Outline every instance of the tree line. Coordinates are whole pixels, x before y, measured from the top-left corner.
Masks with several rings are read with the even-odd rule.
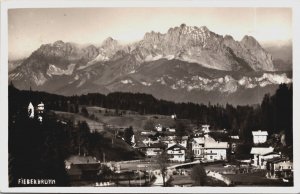
[[[293,89],[292,85],[280,84],[274,95],[266,94],[264,97],[261,104],[240,106],[234,106],[229,104],[223,105],[218,104],[212,105],[213,104],[178,103],[154,98],[152,95],[140,93],[116,92],[105,95],[97,93],[91,93],[83,95],[65,96],[50,94],[45,92],[33,91],[18,91],[11,83],[10,87],[9,100],[14,102],[14,106],[27,106],[30,101],[36,103],[43,101],[47,109],[74,112],[80,111],[78,107],[83,105],[88,106],[98,106],[109,109],[114,109],[118,112],[120,110],[129,110],[137,112],[140,114],[152,114],[169,115],[176,114],[179,119],[189,119],[199,126],[203,124],[210,124],[213,129],[227,129],[233,135],[239,135],[246,141],[252,141],[251,131],[256,130],[267,130],[270,135],[277,133],[284,132],[286,136],[286,141],[287,145],[292,145],[292,129],[293,93]]]

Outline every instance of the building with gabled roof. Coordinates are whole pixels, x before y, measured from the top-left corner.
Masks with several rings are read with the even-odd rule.
[[[259,130],[257,131],[252,131],[253,139],[253,143],[256,144],[261,144],[266,142],[267,140],[268,133],[267,131],[263,131]]]
[[[252,160],[252,165],[257,167],[264,168],[265,168],[265,164],[264,161],[273,157],[277,157],[279,155],[276,153],[274,153],[274,148],[270,146],[271,147],[252,147],[251,150],[250,154],[253,155]]]
[[[192,149],[193,155],[196,160],[198,159],[208,161],[215,161],[226,160],[227,158],[227,150],[229,146],[228,142],[223,142],[217,141],[213,138],[207,134],[201,137],[193,138],[192,143]]]
[[[198,138],[193,138],[191,144],[192,142],[192,150],[194,158],[195,159],[203,159],[204,157],[204,147],[205,141],[204,137],[196,137]]]
[[[169,157],[170,162],[171,161],[184,162],[186,157],[186,151],[187,149],[183,146],[179,144],[174,144],[176,145],[173,145],[168,148],[167,149],[167,153]]]
[[[223,142],[217,141],[211,137],[207,135],[205,135],[204,155],[205,157],[203,158],[207,161],[214,161],[227,160],[227,150],[229,147],[229,146],[228,142]]]
[[[97,176],[98,171],[99,172],[101,165],[100,161],[95,158],[96,157],[88,156],[84,156],[74,155],[65,160],[65,167],[66,171],[69,176],[71,180],[96,180]]]
[[[279,157],[275,157],[267,160],[266,161],[267,177],[270,178],[288,178],[293,177],[293,162],[286,158]]]
[[[149,157],[153,157],[158,155],[165,149],[165,145],[161,143],[147,144],[141,143],[143,142],[138,142],[136,148],[137,149],[145,154],[145,156]]]

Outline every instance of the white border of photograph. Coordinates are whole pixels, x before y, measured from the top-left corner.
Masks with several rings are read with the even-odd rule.
[[[297,137],[300,137],[300,121],[298,118],[300,105],[299,101],[300,97],[299,92],[299,81],[298,74],[300,73],[299,58],[300,48],[299,39],[300,33],[299,29],[300,21],[300,0],[278,0],[248,1],[216,0],[212,1],[206,0],[119,0],[79,0],[75,1],[69,0],[62,1],[40,0],[29,1],[21,0],[5,0],[1,2],[1,48],[0,85],[1,89],[0,98],[1,115],[0,142],[1,143],[0,150],[1,157],[0,180],[0,192],[18,192],[22,193],[27,192],[35,192],[39,193],[44,192],[85,193],[85,192],[94,193],[243,193],[300,193],[300,179],[299,175],[300,167],[299,159],[300,143]],[[294,187],[202,187],[187,187],[183,188],[179,187],[103,187],[99,188],[87,187],[24,187],[12,188],[8,187],[8,14],[8,9],[17,8],[67,8],[107,7],[291,7],[293,10],[293,77],[294,104],[293,119],[294,132],[293,136],[294,140]]]

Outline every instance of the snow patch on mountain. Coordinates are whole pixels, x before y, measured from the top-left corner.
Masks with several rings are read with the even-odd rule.
[[[145,86],[151,86],[153,84],[151,83],[150,83],[142,81],[141,84]]]
[[[181,89],[185,89],[189,92],[193,90],[198,90],[210,91],[217,90],[223,93],[232,93],[236,92],[240,88],[244,88],[249,89],[254,88],[259,86],[264,87],[271,84],[279,84],[284,83],[288,84],[292,82],[292,79],[289,78],[284,74],[265,73],[260,77],[253,77],[253,78],[245,76],[238,80],[229,75],[223,77],[211,79],[202,77],[197,75],[190,77],[184,77],[184,79],[176,79],[168,76],[168,80],[170,80],[174,82],[168,86],[174,90]],[[161,78],[156,81],[160,82],[164,79]]]
[[[246,88],[253,88],[259,85],[260,87],[264,87],[271,84],[279,84],[283,83],[287,84],[292,83],[292,79],[288,78],[286,74],[285,73],[281,74],[269,73],[265,73],[260,77],[253,77],[255,78],[247,77],[242,77],[239,81],[238,79],[238,84]]]
[[[232,77],[228,75],[227,74],[224,78],[224,84],[220,86],[222,87],[219,88],[219,91],[227,93],[233,93],[237,91],[238,87],[237,81]]]
[[[126,80],[121,80],[120,82],[123,84],[132,84],[133,83],[132,80],[128,79]]]
[[[292,79],[288,78],[286,74],[285,73],[281,74],[269,73],[265,73],[260,77],[255,79],[258,81],[268,80],[270,82],[274,84],[289,83],[293,82],[292,81]]]
[[[154,55],[149,55],[147,56],[146,56],[145,60],[146,62],[158,60],[164,57],[161,55],[152,56]]]
[[[47,71],[47,76],[48,74],[51,78],[53,74],[54,75],[72,75],[73,71],[75,67],[75,64],[69,64],[67,69],[62,69],[52,64],[50,64]]]

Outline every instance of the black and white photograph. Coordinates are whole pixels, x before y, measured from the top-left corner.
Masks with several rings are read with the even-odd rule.
[[[293,82],[296,75],[293,71],[294,57],[297,53],[293,48],[295,33],[293,26],[293,8],[286,6],[242,6],[238,7],[210,6],[135,6],[129,6],[20,7],[7,9],[7,40],[6,60],[0,64],[6,67],[6,83],[1,85],[1,90],[7,90],[7,120],[0,120],[7,123],[7,140],[7,187],[11,189],[44,187],[71,188],[97,188],[97,192],[116,187],[139,187],[159,187],[161,192],[170,187],[193,187],[200,192],[201,188],[233,188],[295,188],[295,144],[293,118]]]

